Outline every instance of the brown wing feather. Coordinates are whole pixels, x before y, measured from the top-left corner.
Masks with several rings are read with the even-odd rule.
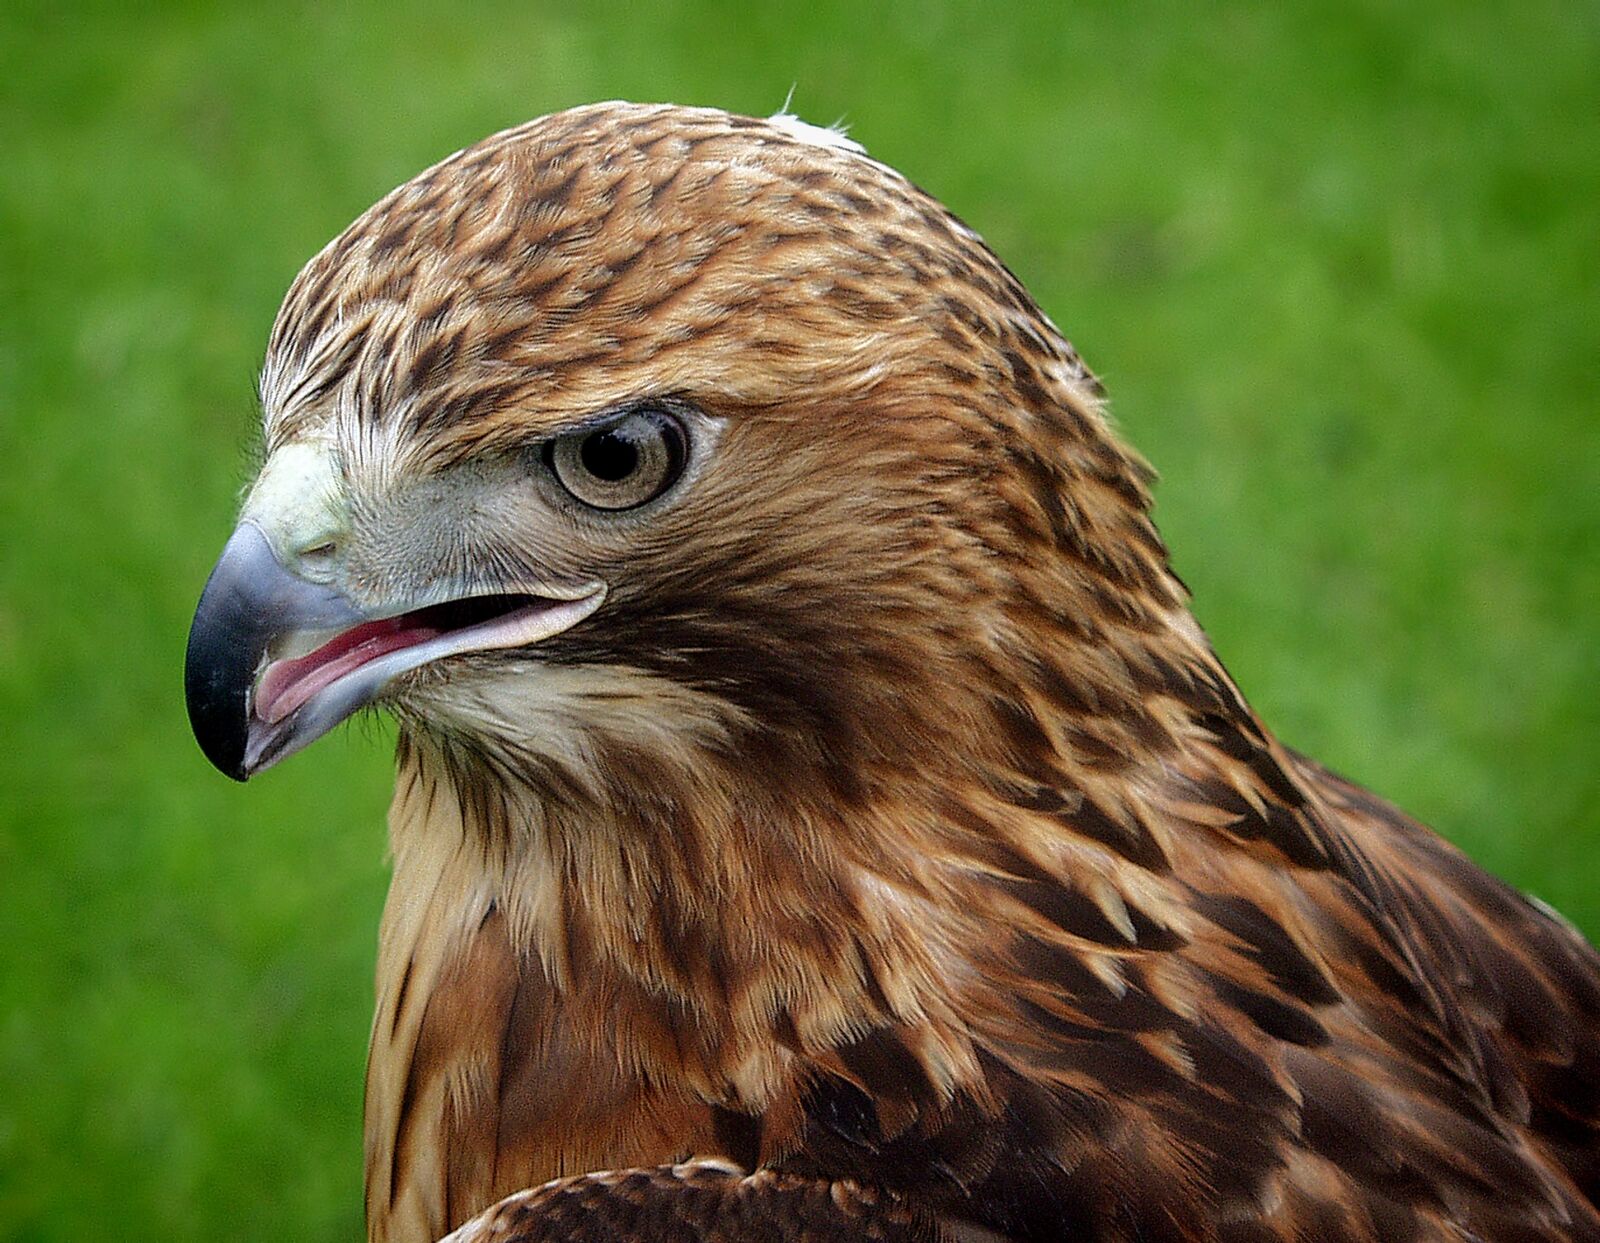
[[[593,1173],[558,1181],[507,1198],[449,1236],[449,1243],[681,1243],[846,1243],[932,1243],[941,1236],[934,1223],[902,1204],[846,1182],[810,1180],[765,1170],[750,1174],[722,1164],[698,1162],[681,1165]]]

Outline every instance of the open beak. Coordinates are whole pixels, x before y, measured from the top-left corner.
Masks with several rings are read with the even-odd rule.
[[[255,523],[246,520],[234,531],[204,588],[189,635],[185,674],[187,704],[193,731],[205,756],[225,775],[243,781],[312,742],[377,697],[398,675],[443,657],[473,651],[527,646],[569,628],[594,611],[604,598],[604,587],[595,583],[568,598],[526,594],[479,595],[397,612],[375,613],[357,607],[336,589],[308,581],[284,567]]]

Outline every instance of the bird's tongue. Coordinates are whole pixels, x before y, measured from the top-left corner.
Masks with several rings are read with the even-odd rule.
[[[392,651],[422,643],[438,636],[443,630],[420,623],[415,616],[403,616],[362,624],[342,633],[304,657],[271,664],[256,687],[254,712],[264,723],[275,724],[296,710],[314,695],[353,670]]]

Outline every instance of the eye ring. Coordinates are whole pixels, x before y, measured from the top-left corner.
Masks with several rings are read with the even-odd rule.
[[[687,435],[681,422],[668,411],[656,405],[638,406],[603,424],[550,440],[543,448],[544,463],[567,493],[591,509],[613,512],[636,508],[664,494],[681,475],[687,460]]]

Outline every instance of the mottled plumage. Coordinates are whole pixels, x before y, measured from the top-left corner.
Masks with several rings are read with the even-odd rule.
[[[1600,1240],[1600,960],[1573,930],[1476,868],[1426,828],[1280,745],[1251,712],[1194,621],[1148,512],[1150,472],[1107,428],[1096,379],[974,232],[908,182],[829,131],[702,110],[605,104],[544,118],[460,152],[379,201],[305,268],[278,316],[262,381],[268,466],[197,619],[189,679],[201,742],[235,776],[258,770],[370,700],[402,722],[367,1093],[367,1215],[374,1240],[431,1240],[523,1188],[460,1239]],[[615,510],[580,499],[631,486],[633,453],[664,465],[665,490]],[[316,631],[296,652],[352,625],[330,648],[289,667],[280,631]],[[308,590],[293,626],[271,611]],[[272,581],[271,605],[230,586]]]

